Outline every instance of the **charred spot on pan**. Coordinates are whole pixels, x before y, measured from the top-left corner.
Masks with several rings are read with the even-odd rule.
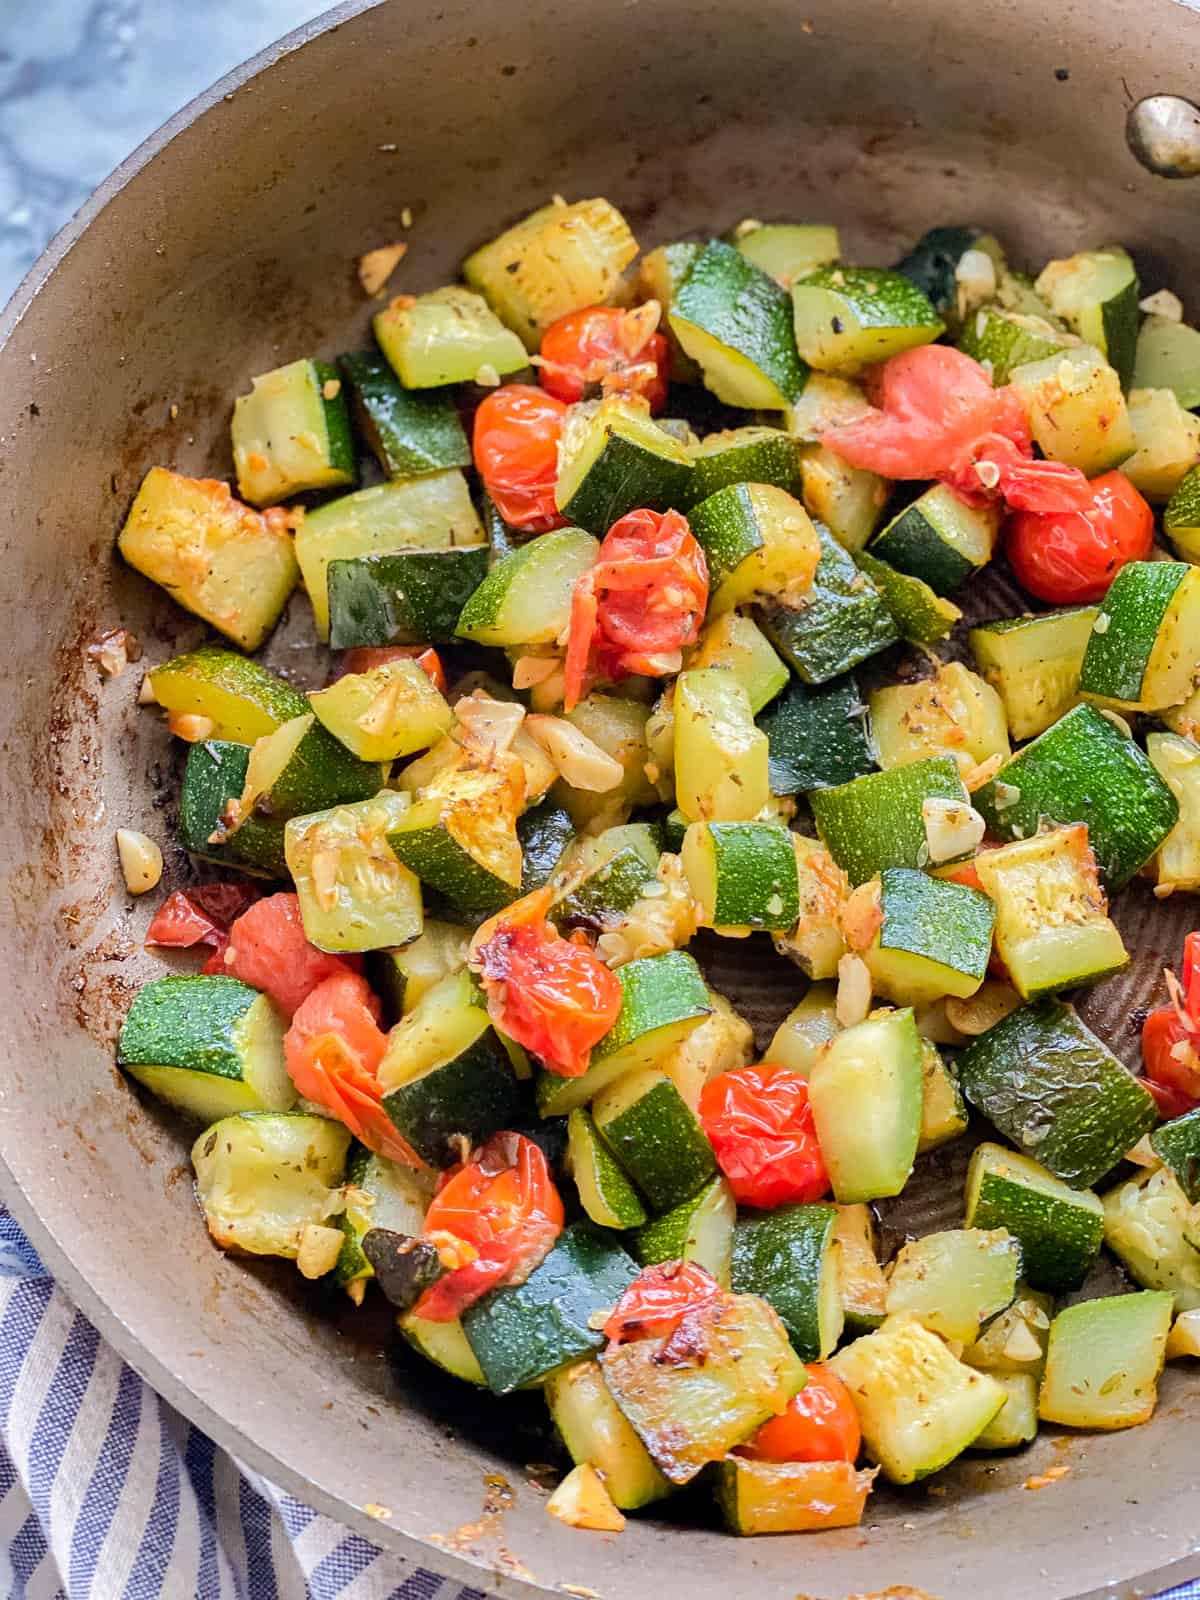
[[[1070,76],[1069,68],[1060,67],[1055,69],[1055,77],[1058,82],[1065,82],[1069,80]]]

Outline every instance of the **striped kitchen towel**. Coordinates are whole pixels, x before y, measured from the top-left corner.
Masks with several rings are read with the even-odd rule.
[[[0,1209],[0,1600],[367,1600],[485,1600],[479,1591],[462,1588],[380,1550],[252,1473],[213,1444],[135,1375],[55,1286],[15,1222]],[[1160,1600],[1200,1600],[1200,1582],[1173,1590]]]

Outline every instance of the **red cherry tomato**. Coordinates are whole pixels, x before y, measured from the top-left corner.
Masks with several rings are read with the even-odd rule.
[[[208,973],[225,972],[223,956],[229,942],[228,928],[235,919],[259,898],[259,890],[247,884],[229,883],[212,883],[194,886],[187,891],[175,890],[161,906],[147,929],[146,944],[170,948],[192,948],[199,944],[210,945],[212,952],[202,971]]]
[[[783,1065],[765,1064],[728,1071],[711,1080],[703,1089],[700,1102],[700,1121],[739,1203],[765,1210],[782,1204],[813,1202],[828,1192],[830,1182],[816,1134],[806,1081]]]
[[[497,1028],[536,1055],[551,1072],[566,1077],[581,1076],[587,1069],[591,1048],[609,1031],[622,1005],[622,988],[616,976],[594,953],[582,935],[564,938],[545,921],[552,891],[544,888],[514,903],[480,929],[471,953],[471,965],[479,972],[487,999],[489,1015]]]
[[[395,645],[379,647],[357,647],[349,649],[343,654],[337,676],[364,673],[397,659],[414,659],[441,693],[446,694],[447,682],[438,652],[431,646],[410,646]]]
[[[1188,934],[1185,940],[1180,982],[1167,973],[1172,1003],[1150,1012],[1143,1023],[1142,1040],[1146,1086],[1154,1096],[1164,1119],[1176,1117],[1200,1105],[1200,931]]]
[[[859,1417],[849,1389],[830,1369],[818,1363],[806,1367],[807,1383],[792,1399],[784,1412],[765,1423],[748,1443],[738,1448],[736,1453],[758,1460],[776,1462],[856,1461],[862,1443]]]
[[[339,973],[358,972],[362,959],[325,953],[309,943],[304,933],[298,897],[291,893],[279,893],[257,901],[235,920],[229,931],[229,943],[219,970],[269,994],[289,1018],[320,983]]]
[[[1118,470],[1092,480],[1090,504],[1084,509],[1057,513],[1017,512],[1007,522],[1006,545],[1009,562],[1019,583],[1033,595],[1052,604],[1093,602],[1103,597],[1119,569],[1127,562],[1149,559],[1153,547],[1154,521],[1152,509],[1131,482]]]
[[[697,639],[709,597],[708,571],[704,553],[681,513],[638,509],[614,523],[601,545],[597,564],[575,582],[565,667],[565,707],[570,711],[596,676],[616,680],[630,674],[661,676],[680,670],[682,648]]]
[[[868,376],[869,393],[879,410],[825,431],[820,441],[851,464],[897,480],[937,478],[973,503],[1000,499],[1013,508],[1047,511],[1074,510],[1087,503],[1088,481],[1078,469],[1047,461],[1034,461],[1025,402],[1013,387],[993,388],[987,371],[969,356],[948,346],[928,345],[909,350],[877,366]]]
[[[437,1245],[448,1272],[424,1292],[414,1308],[414,1315],[434,1321],[451,1321],[494,1286],[506,1281],[522,1281],[551,1249],[564,1223],[564,1209],[542,1150],[530,1139],[510,1132],[493,1137],[474,1160],[447,1172],[426,1216],[423,1235]]]
[[[559,441],[567,409],[563,402],[536,386],[514,384],[499,388],[485,398],[476,411],[473,432],[474,462],[501,517],[512,526],[536,533],[567,525],[554,503]]]
[[[345,1125],[364,1145],[387,1158],[415,1166],[420,1162],[384,1111],[377,1071],[386,1047],[386,1036],[379,1026],[380,1004],[361,975],[346,970],[324,979],[298,1006],[284,1041],[287,1070],[300,1095],[322,1106]]]
[[[662,1338],[673,1334],[688,1315],[717,1303],[724,1293],[715,1279],[703,1268],[694,1262],[672,1261],[651,1266],[643,1270],[618,1300],[604,1327],[605,1336],[613,1346],[649,1338]]]
[[[568,404],[598,395],[615,393],[640,395],[647,400],[653,413],[661,411],[667,398],[668,344],[664,335],[655,331],[660,313],[657,303],[632,310],[595,306],[567,314],[550,325],[543,337],[538,365],[539,382],[546,391]]]

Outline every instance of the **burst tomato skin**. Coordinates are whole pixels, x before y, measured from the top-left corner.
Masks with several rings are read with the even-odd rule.
[[[1169,1119],[1182,1115],[1200,1105],[1200,930],[1187,935],[1184,946],[1180,983],[1176,983],[1167,975],[1173,1003],[1152,1010],[1143,1022],[1142,1041],[1146,1086],[1154,1096],[1162,1116]]]
[[[648,1338],[663,1338],[673,1334],[688,1315],[718,1302],[723,1292],[718,1283],[704,1268],[693,1262],[673,1261],[646,1267],[620,1297],[604,1326],[605,1336],[613,1346]]]
[[[539,387],[513,383],[492,391],[477,408],[473,428],[473,457],[483,482],[502,519],[512,526],[534,533],[567,525],[554,502],[559,442],[567,409],[564,403]]]
[[[569,405],[591,397],[594,392],[640,395],[649,403],[652,413],[660,413],[667,399],[669,358],[666,336],[652,330],[653,325],[644,315],[645,307],[631,312],[612,307],[595,306],[567,314],[549,326],[544,335],[540,351],[539,382],[548,392]]]
[[[700,1099],[700,1121],[739,1203],[766,1210],[783,1204],[815,1202],[828,1192],[830,1182],[817,1137],[805,1080],[784,1066],[765,1063],[720,1074],[705,1086]]]
[[[1086,604],[1102,599],[1123,564],[1148,559],[1153,549],[1154,519],[1150,506],[1125,475],[1114,470],[1091,481],[1091,504],[1084,510],[1053,513],[1018,511],[1010,517],[1005,531],[1008,560],[1019,583],[1034,596],[1053,604]]]
[[[425,1218],[423,1233],[454,1266],[420,1296],[413,1315],[435,1321],[451,1321],[497,1284],[522,1282],[552,1248],[565,1222],[563,1206],[542,1150],[524,1135],[507,1133],[494,1136],[474,1159],[447,1172]]]
[[[753,1459],[778,1463],[844,1461],[853,1464],[857,1459],[861,1445],[860,1420],[850,1392],[844,1383],[824,1365],[818,1363],[806,1366],[806,1385],[793,1397],[785,1411],[764,1424],[746,1445],[739,1446],[736,1453]]]
[[[259,900],[234,921],[229,931],[229,942],[219,969],[269,994],[289,1018],[318,985],[336,974],[360,971],[361,958],[340,956],[320,951],[305,938],[297,895],[283,892]]]
[[[173,891],[159,908],[147,929],[145,944],[168,948],[191,948],[198,944],[224,945],[224,933],[218,921],[207,913],[183,890]]]
[[[565,1077],[581,1076],[587,1069],[591,1048],[609,1031],[621,1007],[622,991],[617,977],[595,954],[582,935],[564,938],[545,920],[553,892],[544,888],[514,903],[479,929],[469,960],[481,979],[493,1025],[539,1058],[549,1071]]]
[[[637,509],[614,523],[601,545],[597,564],[575,582],[565,667],[565,707],[569,712],[598,676],[615,681],[631,674],[659,676],[680,670],[682,649],[697,640],[709,598],[709,575],[704,553],[681,512]]]

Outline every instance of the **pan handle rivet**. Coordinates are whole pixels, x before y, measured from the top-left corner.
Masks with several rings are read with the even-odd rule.
[[[1191,178],[1200,175],[1200,108],[1181,96],[1161,94],[1143,98],[1129,110],[1126,125],[1126,137],[1129,148],[1139,163],[1154,175],[1171,179]]]

